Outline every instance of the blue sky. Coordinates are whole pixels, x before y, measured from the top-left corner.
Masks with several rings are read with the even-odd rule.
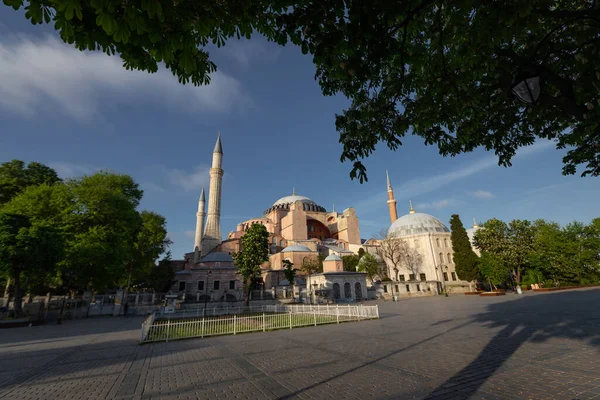
[[[46,163],[66,178],[105,169],[132,175],[145,191],[142,207],[166,215],[175,259],[192,250],[198,198],[202,185],[208,186],[208,170],[217,133],[221,131],[224,153],[224,171],[221,227],[224,236],[241,221],[258,216],[276,200],[296,190],[329,210],[355,207],[360,222],[361,236],[366,239],[389,226],[385,172],[388,168],[398,203],[399,216],[408,212],[409,198],[417,211],[432,214],[447,224],[451,214],[458,212],[467,228],[475,217],[480,222],[495,217],[506,220],[544,218],[565,224],[575,220],[586,222],[600,215],[597,205],[600,194],[599,178],[563,177],[561,171],[563,151],[555,150],[551,143],[541,142],[520,151],[509,169],[497,166],[494,155],[483,150],[453,158],[441,158],[434,147],[426,147],[419,138],[407,137],[401,149],[393,153],[383,145],[365,162],[370,180],[365,185],[349,179],[351,165],[339,163],[341,151],[333,117],[349,104],[344,97],[323,97],[314,76],[313,61],[294,46],[280,47],[258,37],[248,41],[228,43],[224,48],[210,51],[219,69],[209,87],[181,86],[169,72],[162,70],[155,75],[122,69],[120,59],[99,53],[82,53],[63,44],[50,26],[32,27],[19,12],[0,6],[0,162],[16,159]]]

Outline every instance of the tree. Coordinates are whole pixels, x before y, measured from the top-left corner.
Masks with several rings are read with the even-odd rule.
[[[359,259],[363,257],[362,256],[366,253],[365,252],[364,248],[360,247],[362,248],[359,248],[358,253],[358,257]]]
[[[150,275],[149,280],[149,286],[157,292],[167,292],[171,286],[174,280],[175,276],[175,272],[171,264],[171,253],[169,250],[159,262],[158,265],[154,267]]]
[[[379,272],[379,265],[374,255],[369,253],[365,253],[358,263],[357,271],[366,273],[368,278],[374,283],[375,278]]]
[[[348,256],[343,256],[341,257],[343,261],[344,269],[346,271],[351,271],[355,272],[360,259],[360,256],[354,255],[346,255]]]
[[[260,276],[261,269],[261,265],[268,260],[269,234],[264,225],[260,224],[254,224],[249,228],[241,239],[241,251],[232,255],[238,274],[242,277],[244,284],[244,297],[245,305],[249,306],[249,296],[252,280]]]
[[[421,254],[415,249],[410,246],[407,241],[400,239],[401,259],[402,263],[415,278],[419,275],[422,264],[423,259]]]
[[[309,276],[313,274],[323,272],[323,262],[324,256],[323,258],[320,254],[318,258],[308,258],[304,259],[301,268],[302,272],[306,275]]]
[[[68,181],[67,186],[74,205],[74,211],[65,219],[64,228],[66,235],[66,251],[60,267],[63,284],[67,289],[80,291],[89,289],[99,291],[113,288],[125,279],[129,271],[129,266],[135,253],[135,244],[142,226],[142,218],[136,209],[143,195],[138,185],[130,176],[104,172],[99,172],[92,175]]]
[[[376,237],[379,241],[380,245],[380,252],[382,257],[386,264],[390,263],[394,273],[394,280],[397,281],[398,277],[399,269],[403,262],[403,252],[405,248],[403,239],[394,236],[388,233],[387,229],[383,229]]]
[[[156,213],[148,211],[143,211],[140,213],[141,223],[141,228],[137,233],[134,245],[132,258],[130,265],[133,285],[146,286],[150,276],[155,269],[156,261],[161,254],[165,252],[168,247],[172,242],[167,236],[166,219],[162,216]]]
[[[36,162],[31,162],[26,167],[24,162],[19,160],[14,160],[0,164],[0,205],[8,203],[13,198],[20,193],[24,191],[27,187],[41,185],[50,185],[61,182],[56,172],[51,168]]]
[[[527,279],[528,283],[540,283],[540,273],[542,278],[549,279],[556,283],[563,282],[572,283],[578,283],[578,280],[574,261],[577,259],[576,254],[576,245],[574,241],[570,240],[561,228],[559,224],[548,222],[543,220],[539,220],[534,222],[535,232],[535,236],[533,246],[533,251],[529,254],[528,263],[534,272],[528,275]]]
[[[468,282],[471,289],[472,284],[478,277],[479,270],[477,266],[478,258],[473,250],[467,233],[460,219],[459,215],[453,214],[450,219],[451,233],[451,240],[453,252],[453,257],[456,269],[456,272],[459,278]]]
[[[500,285],[508,281],[511,269],[504,262],[501,256],[483,251],[478,264],[481,275],[487,280],[491,288],[497,289],[496,285]]]
[[[49,225],[40,223],[32,223],[31,219],[23,215],[0,212],[0,270],[11,278],[14,291],[14,311],[17,316],[22,315],[22,302],[21,281],[23,277],[27,277],[39,280],[40,278],[51,274],[60,258],[62,250],[62,243],[60,235]]]
[[[288,280],[290,286],[293,286],[295,281],[296,271],[293,267],[294,264],[291,261],[287,260],[283,260],[284,269],[283,270],[285,278]]]
[[[161,61],[182,83],[207,84],[216,68],[205,48],[209,42],[222,46],[230,38],[249,37],[255,31],[282,45],[290,41],[312,55],[318,81],[324,95],[342,94],[351,100],[351,106],[335,118],[343,150],[341,160],[354,162],[350,177],[367,180],[366,169],[360,160],[369,156],[381,140],[393,151],[402,145],[402,138],[408,133],[422,137],[427,145],[436,145],[443,156],[452,156],[482,147],[495,152],[501,165],[509,166],[517,148],[531,144],[538,138],[554,139],[559,148],[570,148],[564,158],[563,174],[574,174],[578,165],[586,165],[582,174],[600,175],[600,114],[597,95],[600,79],[594,62],[600,50],[600,9],[595,2],[542,0],[501,2],[467,0],[450,4],[441,0],[358,0],[350,2],[327,0],[316,2],[304,1],[259,0],[248,2],[178,2],[159,0],[136,3],[120,1],[113,2],[57,0],[27,3],[25,16],[34,24],[53,23],[63,40],[81,50],[101,50],[110,55],[119,54],[126,68],[156,72]],[[514,85],[534,77],[539,80],[540,93],[534,105],[518,102],[513,92]],[[24,6],[24,0],[4,0],[5,4],[17,10]]]

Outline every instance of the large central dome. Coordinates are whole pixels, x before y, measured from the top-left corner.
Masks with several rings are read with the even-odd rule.
[[[306,204],[316,204],[315,202],[308,198],[304,196],[300,196],[295,194],[293,195],[283,197],[276,201],[273,205],[274,206],[285,204],[291,204],[296,202],[297,201],[301,201]]]
[[[450,232],[448,228],[437,218],[429,214],[412,212],[397,219],[390,227],[388,231],[388,235],[398,237],[426,233],[439,233]]]
[[[283,197],[274,202],[272,206],[265,210],[264,214],[266,215],[276,209],[289,210],[290,206],[291,205],[298,201],[301,201],[303,205],[303,209],[306,211],[326,212],[325,208],[320,206],[308,197],[297,195],[294,191],[291,195]]]

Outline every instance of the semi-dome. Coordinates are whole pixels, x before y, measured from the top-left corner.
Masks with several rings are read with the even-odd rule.
[[[388,235],[395,236],[405,236],[424,233],[441,233],[450,232],[448,228],[438,219],[431,215],[423,213],[412,212],[397,219],[390,227],[388,231]]]
[[[320,206],[308,197],[297,195],[294,189],[292,195],[282,197],[275,202],[272,206],[265,210],[264,214],[266,215],[276,209],[289,210],[290,206],[296,202],[301,201],[303,205],[303,210],[308,211],[326,212],[325,208]]]
[[[342,261],[342,259],[339,255],[335,254],[331,254],[325,258],[324,261]]]
[[[282,250],[282,252],[311,252],[312,250],[306,246],[302,245],[290,245]]]

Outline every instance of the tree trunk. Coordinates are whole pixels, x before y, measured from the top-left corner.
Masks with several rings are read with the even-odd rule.
[[[251,280],[247,280],[246,283],[244,290],[244,303],[245,307],[248,307],[249,305],[250,298]]]
[[[11,277],[8,277],[7,280],[4,292],[4,298],[9,298],[10,294]]]
[[[20,274],[18,271],[13,278],[14,280],[13,286],[14,292],[14,308],[15,316],[19,317],[20,316],[22,315],[22,306],[21,289],[20,287],[21,283],[20,278]]]

